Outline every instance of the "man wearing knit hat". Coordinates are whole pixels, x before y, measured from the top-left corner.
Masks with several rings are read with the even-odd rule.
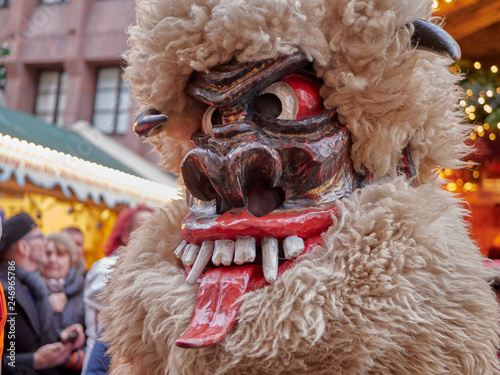
[[[5,328],[4,340],[3,371],[7,374],[59,374],[57,366],[64,364],[72,351],[83,345],[85,338],[81,325],[72,325],[58,334],[50,304],[47,297],[45,286],[41,280],[38,270],[40,266],[46,262],[45,248],[46,244],[45,237],[31,217],[25,213],[21,213],[12,217],[3,223],[3,231],[0,243],[0,281],[6,293],[8,318]],[[74,338],[68,341],[69,336]]]

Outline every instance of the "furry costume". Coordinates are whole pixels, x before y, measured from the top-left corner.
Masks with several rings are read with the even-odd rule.
[[[322,237],[324,241],[271,284],[242,296],[236,324],[220,342],[206,348],[184,349],[174,345],[191,320],[199,286],[186,284],[186,276],[173,252],[182,240],[181,223],[188,211],[183,202],[175,202],[134,233],[128,246],[122,252],[105,295],[107,305],[103,311],[107,324],[105,339],[110,343],[114,366],[112,374],[425,374],[493,374],[497,365],[496,350],[499,346],[498,307],[486,281],[490,275],[469,235],[464,218],[467,212],[455,197],[439,188],[433,168],[461,166],[460,158],[469,152],[463,143],[468,127],[461,124],[456,77],[448,71],[449,58],[411,48],[412,20],[429,16],[431,1],[342,0],[266,1],[219,0],[209,1],[137,0],[137,25],[130,28],[132,48],[126,55],[132,92],[143,108],[153,108],[170,116],[167,125],[149,139],[159,150],[164,168],[179,171],[181,160],[190,149],[189,138],[198,127],[206,106],[184,93],[193,71],[203,71],[235,59],[240,63],[261,61],[303,52],[313,64],[316,75],[322,79],[321,93],[326,109],[333,109],[351,134],[350,157],[355,171],[372,174],[373,182],[334,202],[338,213]],[[397,176],[405,149],[409,151],[418,175],[410,180]]]

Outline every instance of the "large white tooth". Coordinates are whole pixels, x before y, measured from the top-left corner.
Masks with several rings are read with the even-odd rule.
[[[210,241],[203,241],[201,248],[192,268],[186,280],[187,284],[193,284],[198,278],[210,260],[212,256],[214,249],[214,243]]]
[[[234,262],[239,265],[246,263],[250,263],[254,261],[256,256],[256,242],[255,238],[251,237],[247,237],[243,238],[236,239],[235,245],[235,249]]]
[[[213,265],[219,266],[221,263],[225,266],[231,265],[233,259],[234,253],[235,245],[234,241],[230,240],[215,240],[215,247],[212,258]]]
[[[182,259],[183,264],[187,266],[191,266],[194,262],[199,251],[200,247],[196,245],[192,244],[188,244],[185,249],[183,254]]]
[[[187,241],[185,240],[183,240],[174,251],[174,255],[179,259],[182,257],[184,250],[187,244]]]
[[[269,283],[276,281],[278,273],[278,240],[273,237],[264,237],[261,244],[262,246],[262,263],[263,271],[266,281]]]
[[[297,236],[290,236],[286,238],[285,238],[283,242],[284,254],[286,259],[290,259],[298,257],[304,250],[305,249],[304,240],[301,238]]]

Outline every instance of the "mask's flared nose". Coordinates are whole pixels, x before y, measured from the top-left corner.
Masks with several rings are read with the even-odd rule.
[[[181,166],[182,174],[187,188],[194,197],[206,201],[216,199],[224,202],[217,202],[220,208],[242,207],[246,206],[254,216],[262,216],[280,207],[285,200],[285,193],[279,185],[282,174],[281,158],[277,151],[270,147],[257,142],[243,142],[231,150],[226,156],[213,149],[201,148],[195,149],[188,153]]]

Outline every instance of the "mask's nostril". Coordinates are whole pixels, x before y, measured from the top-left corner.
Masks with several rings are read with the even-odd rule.
[[[213,186],[209,181],[207,181],[202,189],[203,191],[204,196],[208,198],[208,200],[210,200],[215,199],[216,195],[216,191]]]
[[[196,198],[205,201],[209,201],[215,199],[217,194],[215,189],[202,167],[202,162],[197,155],[192,155],[184,160],[181,168],[184,182],[188,191]]]
[[[248,204],[248,209],[251,214],[257,217],[263,216],[282,206],[285,201],[285,193],[281,187],[277,187],[273,188],[269,182],[265,180],[259,179],[250,182],[246,187]]]

